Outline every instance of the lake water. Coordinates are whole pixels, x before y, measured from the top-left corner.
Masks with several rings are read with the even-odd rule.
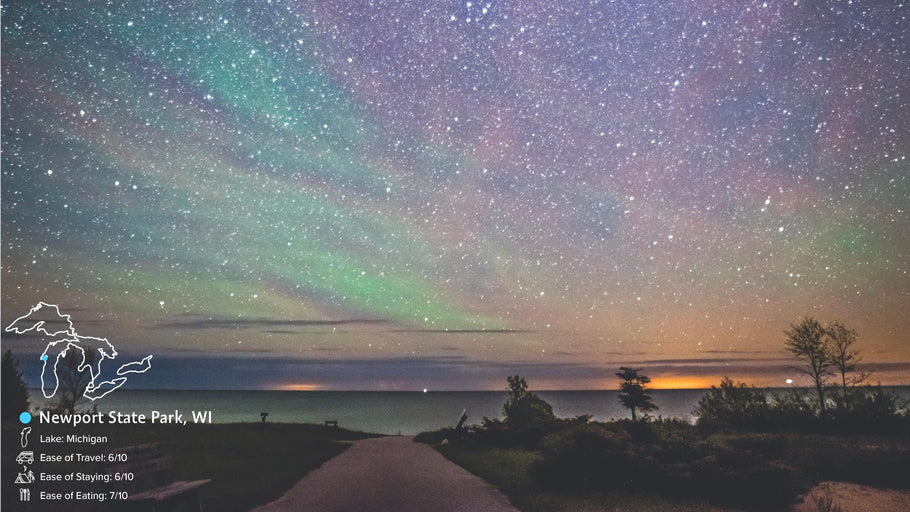
[[[414,434],[456,424],[463,410],[467,409],[468,424],[479,423],[483,417],[501,418],[507,392],[356,392],[306,391],[181,391],[159,390],[119,390],[97,401],[98,410],[105,413],[112,410],[149,414],[153,410],[167,412],[177,408],[188,417],[190,411],[211,410],[214,423],[259,422],[261,412],[269,412],[268,421],[321,423],[333,419],[346,428],[386,434]],[[537,393],[552,405],[557,416],[564,417],[592,414],[597,421],[628,416],[628,411],[623,409],[614,391],[544,391]],[[658,414],[668,417],[688,417],[705,390],[656,390],[651,394],[660,408]],[[32,390],[32,406],[42,406],[44,401],[39,390]]]
[[[342,392],[318,391],[182,391],[160,390],[119,390],[96,402],[100,412],[113,410],[149,414],[153,410],[166,412],[178,409],[188,417],[190,411],[211,410],[214,423],[260,422],[260,412],[269,412],[268,421],[322,423],[327,420],[336,420],[342,427],[376,433],[410,435],[456,424],[463,410],[467,408],[468,424],[480,423],[482,417],[501,418],[507,392]],[[596,421],[628,417],[628,413],[617,400],[617,391],[539,391],[538,395],[552,404],[556,416],[563,417],[591,414]],[[692,411],[705,390],[652,390],[652,396],[660,409],[655,413],[664,417],[676,417],[693,421]],[[890,388],[904,399],[910,399],[910,387]],[[32,406],[42,406],[41,391],[32,390]]]

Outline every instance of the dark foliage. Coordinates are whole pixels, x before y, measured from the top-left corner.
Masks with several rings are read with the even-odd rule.
[[[630,436],[624,432],[619,433],[608,430],[599,424],[590,423],[571,427],[549,435],[542,440],[540,448],[543,458],[533,467],[533,474],[538,481],[561,490],[578,490],[589,491],[623,487],[629,485],[634,465]]]
[[[540,446],[542,457],[531,471],[539,484],[560,491],[598,492],[613,489],[635,490],[685,498],[706,498],[712,501],[751,510],[783,510],[796,497],[797,487],[793,469],[767,456],[759,447],[724,445],[699,438],[691,426],[673,422],[644,424],[640,422],[625,421],[606,424],[592,423],[562,430],[545,437]],[[648,426],[652,440],[647,443],[634,442],[626,428]]]
[[[697,417],[699,426],[714,429],[736,429],[753,428],[765,426],[769,419],[769,406],[765,392],[742,383],[737,384],[725,376],[719,386],[712,386],[708,392],[700,399],[694,411]]]
[[[872,486],[902,489],[910,489],[910,481],[907,477],[910,473],[910,447],[905,443],[870,439],[867,435],[860,438],[848,438],[829,436],[801,436],[792,440],[787,458],[796,461],[800,465],[801,472],[810,483],[827,480],[852,482]]]
[[[517,375],[508,377],[509,396],[503,407],[504,421],[484,419],[483,424],[486,436],[503,441],[507,438],[511,438],[513,443],[520,445],[530,446],[535,444],[546,435],[561,424],[553,412],[551,405],[534,393],[529,391],[527,381],[523,378]]]
[[[718,387],[712,387],[699,402],[694,411],[698,419],[697,426],[710,432],[729,430],[741,431],[822,433],[843,435],[856,434],[879,434],[898,433],[910,431],[910,420],[900,399],[880,386],[865,386],[851,388],[847,405],[828,411],[827,415],[821,415],[814,397],[802,389],[794,388],[784,392],[772,393],[729,380],[725,378]]]
[[[880,386],[864,386],[853,388],[849,394],[847,405],[832,412],[826,423],[827,430],[844,434],[875,433],[910,433],[910,417],[907,412],[907,405],[894,394],[884,389]]]
[[[23,379],[16,360],[12,355],[11,351],[7,350],[2,357],[2,366],[0,366],[0,378],[2,378],[2,385],[0,385],[0,389],[2,389],[2,414],[0,416],[4,422],[9,421],[17,421],[20,414],[24,411],[28,411],[30,403],[28,389]]]
[[[451,451],[467,445],[472,450],[515,448],[540,455],[526,473],[538,488],[561,492],[595,493],[617,490],[659,494],[670,498],[699,499],[747,510],[786,510],[799,493],[824,480],[836,480],[891,487],[910,487],[905,475],[910,474],[910,450],[907,437],[910,427],[905,405],[881,387],[851,387],[847,404],[821,415],[815,391],[796,388],[776,393],[724,379],[700,400],[695,412],[699,417],[697,427],[678,419],[624,419],[604,423],[592,422],[589,415],[564,420],[555,417],[549,404],[529,392],[525,380],[517,376],[509,378],[510,396],[504,407],[505,420],[484,418],[480,426],[469,427],[461,438],[454,438],[452,428],[418,436],[420,441],[437,444],[448,438]],[[641,376],[636,369],[623,368],[632,384]],[[862,441],[854,441],[845,436],[862,432]]]
[[[820,422],[815,400],[804,390],[800,388],[792,388],[784,392],[769,393],[768,430],[777,431],[786,431],[809,432],[818,430]],[[743,425],[743,430],[762,430],[756,425]]]

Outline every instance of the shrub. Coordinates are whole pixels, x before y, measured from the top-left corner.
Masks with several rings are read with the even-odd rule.
[[[832,419],[840,433],[862,433],[877,432],[881,433],[900,432],[907,432],[910,422],[899,397],[879,386],[854,387],[848,408],[839,409],[833,413]]]
[[[772,393],[770,398],[769,425],[772,429],[779,431],[799,431],[808,432],[818,429],[819,420],[814,400],[804,390],[797,388],[792,388],[782,393]]]
[[[633,443],[638,444],[653,443],[659,440],[659,434],[649,421],[621,419],[614,422],[619,426],[629,435]]]
[[[501,447],[513,447],[522,445],[524,440],[516,437],[508,428],[504,422],[498,419],[491,419],[483,416],[480,427],[471,438],[481,445]]]
[[[528,391],[528,385],[525,379],[517,375],[508,377],[509,396],[503,406],[504,421],[484,419],[482,426],[483,432],[480,437],[480,441],[493,443],[501,446],[534,446],[546,435],[562,426],[564,422],[556,417],[550,404],[534,393]]]
[[[505,422],[510,429],[518,432],[531,430],[545,432],[551,430],[556,426],[557,420],[549,403],[533,393],[528,393],[518,401],[506,404],[504,408],[506,417]]]
[[[795,498],[797,487],[793,469],[778,462],[772,454],[778,455],[784,450],[777,441],[765,435],[716,439],[709,441],[699,439],[692,429],[673,424],[663,426],[627,421],[607,424],[592,423],[565,429],[544,437],[540,446],[542,457],[533,468],[533,475],[540,485],[567,491],[599,491],[621,488],[686,498],[701,498],[749,510],[782,510]],[[637,444],[627,430],[630,426],[647,426],[653,438],[651,442]]]
[[[17,363],[10,350],[6,350],[2,356],[2,369],[0,369],[0,377],[2,377],[2,399],[0,403],[2,406],[2,420],[15,422],[23,411],[28,411],[30,403],[28,389],[23,379]]]
[[[695,475],[693,489],[702,489],[701,495],[707,497],[713,501],[757,511],[774,510],[786,510],[798,494],[792,469],[776,463],[747,459],[726,462]]]
[[[628,486],[634,473],[631,469],[634,465],[630,446],[631,440],[628,435],[608,431],[599,424],[590,423],[571,427],[549,435],[542,440],[540,448],[542,457],[532,468],[533,476],[543,485],[565,490],[597,490]]]
[[[731,379],[724,377],[719,387],[713,386],[699,401],[693,413],[698,417],[698,426],[713,429],[750,429],[766,427],[769,409],[765,392],[742,383],[736,384]]]
[[[552,429],[555,425],[556,419],[550,404],[535,394],[529,391],[527,381],[523,378],[517,375],[508,377],[509,391],[509,396],[503,407],[503,411],[505,418],[504,423],[513,431],[524,431],[531,430],[544,431]]]

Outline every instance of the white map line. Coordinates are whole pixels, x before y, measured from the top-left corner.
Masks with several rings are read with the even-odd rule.
[[[18,318],[5,328],[6,332],[22,334],[32,331],[57,339],[48,343],[40,358],[42,362],[41,380],[42,384],[42,394],[49,399],[56,395],[60,381],[57,371],[58,364],[65,358],[70,349],[78,350],[81,356],[77,369],[80,373],[89,370],[91,379],[82,395],[93,401],[103,397],[122,386],[127,380],[126,374],[135,373],[144,373],[151,368],[151,360],[153,356],[149,355],[138,361],[134,361],[121,365],[115,372],[117,377],[98,381],[102,375],[102,362],[106,359],[114,360],[118,355],[116,349],[107,339],[88,336],[80,336],[75,330],[70,315],[62,313],[57,305],[40,302],[26,314]],[[66,328],[57,330],[46,323],[52,320],[33,318],[38,313],[45,309],[52,310],[57,317],[54,322],[63,322]],[[53,377],[53,391],[48,392],[51,376]],[[53,355],[52,371],[48,372],[48,362],[52,360]],[[92,355],[88,357],[87,349]]]

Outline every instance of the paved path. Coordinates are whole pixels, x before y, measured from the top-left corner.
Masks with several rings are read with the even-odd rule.
[[[258,508],[254,512],[302,511],[309,512],[424,512],[428,511],[439,512],[518,512],[496,488],[451,462],[427,445],[413,442],[412,437],[384,437],[358,441],[350,448],[307,475],[280,499]]]

